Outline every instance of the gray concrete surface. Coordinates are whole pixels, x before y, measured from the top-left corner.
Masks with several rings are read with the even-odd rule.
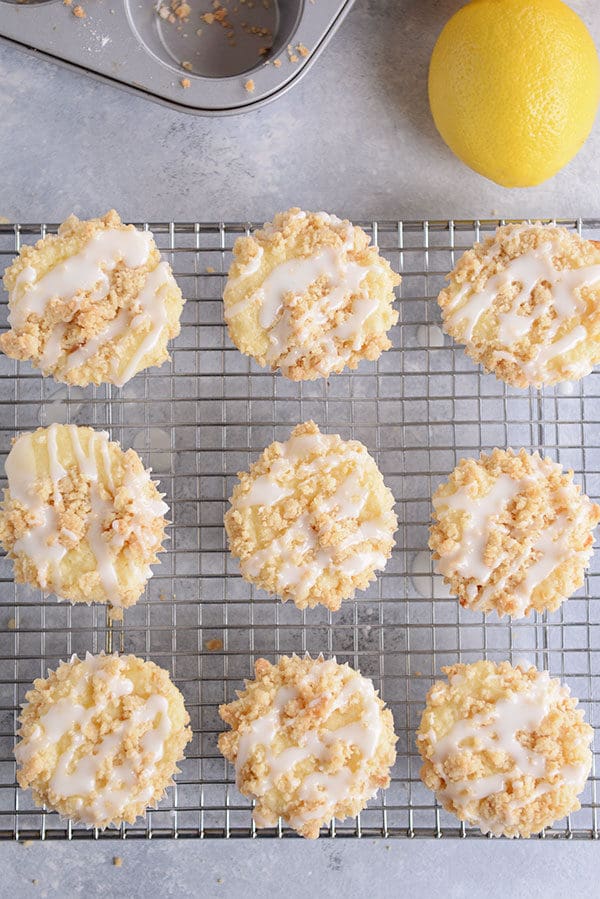
[[[0,215],[14,220],[61,219],[71,212],[93,214],[113,204],[129,219],[262,219],[291,204],[337,210],[354,217],[465,217],[501,215],[598,216],[600,209],[600,131],[598,127],[577,158],[555,179],[535,189],[510,191],[496,186],[462,166],[437,136],[427,105],[426,78],[430,51],[443,24],[462,0],[359,0],[320,60],[294,90],[266,108],[237,118],[203,119],[181,114],[0,46],[0,124],[5,162],[0,181]],[[571,5],[582,13],[600,43],[600,9],[588,0],[574,0]],[[75,41],[81,24],[57,3],[57,18],[67,17]],[[91,20],[95,0],[89,0],[88,11]]]

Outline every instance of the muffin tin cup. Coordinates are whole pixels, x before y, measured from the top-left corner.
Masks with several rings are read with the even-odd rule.
[[[207,22],[201,15],[215,13],[211,0],[190,1],[191,11],[186,21],[170,21],[159,16],[158,7],[169,7],[169,0],[107,0],[103,3],[80,1],[86,16],[79,19],[71,13],[78,0],[68,9],[58,0],[30,0],[26,2],[0,0],[0,38],[16,47],[183,112],[199,115],[228,115],[258,108],[278,97],[295,85],[322,51],[355,0],[265,0],[257,0],[252,7],[224,0],[221,9],[229,9],[227,23],[216,20]]]

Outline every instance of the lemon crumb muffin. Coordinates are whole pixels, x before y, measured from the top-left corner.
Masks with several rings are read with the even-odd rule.
[[[39,678],[27,694],[20,718],[19,741],[14,751],[18,763],[17,780],[22,789],[31,788],[35,803],[88,826],[101,828],[126,822],[131,823],[150,806],[155,807],[170,785],[191,735],[183,698],[166,671],[133,655],[88,655],[83,662],[75,656],[63,663],[45,679]]]
[[[53,424],[17,438],[6,461],[8,483],[0,513],[0,542],[14,562],[15,580],[75,602],[99,602],[111,604],[114,617],[121,617],[120,609],[136,603],[152,573],[150,565],[158,561],[156,554],[162,548],[168,508],[137,453],[131,449],[124,451],[104,433],[85,427]]]
[[[287,601],[291,598],[299,609],[321,605],[336,611],[343,600],[352,597],[356,589],[365,589],[375,576],[375,570],[384,568],[392,550],[397,519],[393,511],[394,499],[373,459],[359,441],[343,441],[339,435],[322,435],[316,424],[310,421],[296,426],[286,443],[275,442],[265,449],[248,473],[239,473],[240,483],[235,486],[225,521],[231,553],[239,559],[242,577]]]
[[[11,358],[31,361],[34,367],[64,383],[81,386],[106,382],[121,386],[142,369],[160,365],[168,359],[167,342],[180,332],[179,320],[184,301],[168,263],[161,258],[151,233],[122,223],[117,213],[112,210],[101,218],[83,221],[72,215],[61,225],[57,234],[44,237],[34,246],[25,246],[4,273],[4,285],[9,294],[9,331],[0,336],[0,348]]]
[[[482,454],[478,460],[464,458],[433,497],[434,523],[430,530],[430,547],[433,551],[436,571],[441,574],[463,606],[486,613],[495,610],[500,618],[506,614],[514,618],[526,617],[533,611],[554,610],[581,585],[593,551],[593,530],[600,520],[600,507],[592,502],[573,481],[573,471],[564,472],[560,465],[535,453],[496,449],[489,455]]]
[[[464,821],[494,835],[529,837],[580,808],[578,796],[584,788],[592,762],[590,747],[593,732],[567,687],[531,666],[527,669],[482,660],[470,665],[459,664],[443,669],[449,682],[437,681],[429,692],[417,736],[417,746],[424,762],[420,778],[433,791],[445,809]]]
[[[393,307],[394,289],[401,281],[362,229],[327,213],[309,213],[293,208],[280,214],[251,236],[238,238],[233,249],[234,256],[224,294],[224,311],[231,339],[242,352],[255,358],[260,365],[279,370],[291,380],[312,380],[342,371],[345,366],[354,369],[362,359],[375,360],[391,345],[386,333],[399,318]]]
[[[562,381],[583,378],[600,360],[600,243],[587,240],[563,228],[538,224],[514,224],[498,228],[497,233],[464,254],[448,277],[451,284],[438,295],[446,331],[466,346],[467,355],[503,381],[518,387],[551,385]]]
[[[252,817],[259,828],[275,825],[279,816],[302,836],[312,839],[319,837],[320,827],[334,817],[341,819],[356,815],[379,789],[389,786],[389,770],[395,760],[395,737],[392,717],[370,681],[348,666],[329,660],[283,656],[274,666],[262,658],[255,663],[255,680],[246,682],[236,701],[220,707],[220,716],[232,729],[219,737],[219,747],[225,758],[235,765],[237,786],[242,794],[257,801]]]

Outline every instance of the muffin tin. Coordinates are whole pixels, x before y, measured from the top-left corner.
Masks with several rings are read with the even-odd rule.
[[[171,508],[171,537],[144,595],[119,624],[107,621],[105,607],[73,607],[14,583],[12,562],[0,556],[0,839],[67,839],[295,837],[284,825],[256,832],[249,802],[236,790],[234,770],[218,752],[219,704],[233,700],[255,659],[297,652],[335,656],[373,680],[393,714],[400,743],[389,789],[379,792],[359,816],[321,829],[328,837],[484,837],[440,808],[419,777],[421,761],[414,742],[427,691],[445,665],[481,659],[529,661],[570,685],[595,728],[600,726],[600,553],[597,546],[583,587],[555,613],[508,623],[461,608],[432,570],[428,541],[432,493],[460,460],[501,445],[541,451],[575,472],[575,480],[596,501],[600,493],[600,368],[576,384],[538,390],[515,390],[475,366],[461,347],[442,334],[436,296],[461,252],[494,231],[498,221],[360,221],[403,280],[398,292],[399,323],[390,332],[394,345],[377,360],[318,381],[293,383],[256,365],[231,345],[223,319],[222,294],[234,240],[250,228],[248,223],[159,222],[149,224],[187,299],[170,364],[140,373],[120,390],[107,386],[69,389],[0,354],[0,474],[14,434],[58,421],[109,429],[112,438],[134,448],[152,469]],[[167,669],[184,696],[194,732],[173,791],[143,820],[98,834],[34,807],[29,791],[17,790],[13,749],[19,706],[32,682],[72,654],[105,649],[135,653]],[[286,439],[295,424],[313,417],[323,431],[364,442],[396,498],[399,528],[392,558],[370,587],[333,614],[321,607],[302,612],[290,603],[284,604],[245,582],[227,548],[222,519],[239,470],[246,470],[271,441]],[[598,790],[599,740],[595,740],[595,765],[581,798],[583,809],[541,834],[547,839],[600,837]],[[33,243],[56,225],[0,225],[0,269],[4,268],[22,243]],[[600,221],[560,221],[591,239],[600,239]],[[6,321],[6,294],[2,295],[2,323]]]
[[[256,0],[249,6],[239,0],[222,0],[220,8],[228,11],[224,22],[202,20],[202,14],[216,15],[212,0],[189,0],[190,12],[186,20],[162,18],[159,10],[170,11],[170,0],[73,0],[69,9],[59,0],[0,0],[0,37],[19,48],[184,112],[201,115],[228,115],[259,107],[283,94],[299,80],[322,51],[352,5],[354,0]],[[79,2],[86,16],[79,19],[72,13]],[[269,48],[264,56],[259,50]]]

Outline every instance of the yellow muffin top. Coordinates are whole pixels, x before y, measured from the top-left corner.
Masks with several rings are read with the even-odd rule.
[[[219,747],[225,758],[235,764],[237,786],[244,795],[257,800],[253,815],[257,827],[274,826],[279,816],[304,837],[317,838],[321,826],[335,817],[340,819],[357,814],[377,790],[389,785],[389,769],[394,763],[396,738],[391,714],[375,691],[372,683],[348,666],[329,660],[283,656],[274,666],[262,658],[255,663],[255,681],[247,681],[237,700],[220,708],[220,716],[233,729],[219,736]]]
[[[75,656],[68,662],[63,662],[45,679],[37,679],[26,697],[21,716],[20,740],[14,749],[18,765],[17,779],[22,788],[31,787],[36,804],[46,806],[73,820],[98,828],[132,822],[161,799],[175,774],[185,746],[191,738],[189,719],[180,693],[171,681],[168,673],[154,664],[131,655],[88,655],[83,662]]]
[[[355,369],[361,359],[376,360],[391,344],[386,334],[399,317],[393,308],[394,288],[400,280],[362,229],[327,213],[309,213],[293,208],[280,214],[251,236],[239,238],[234,245],[234,257],[224,294],[225,315],[231,339],[242,352],[254,357],[260,365],[278,369],[291,380],[311,380],[341,371],[345,366]]]
[[[497,664],[482,660],[470,665],[458,664],[444,669],[449,682],[439,681],[430,689],[417,736],[417,746],[424,761],[421,771],[422,780],[435,794],[446,810],[486,833],[497,835],[529,837],[580,807],[577,797],[584,787],[592,762],[590,748],[593,732],[568,688],[534,667],[513,667],[507,662]]]
[[[286,443],[276,442],[267,447],[248,473],[239,473],[240,483],[235,487],[225,522],[231,553],[240,559],[241,574],[248,580],[285,600],[292,599],[299,608],[313,607],[319,603],[334,611],[358,589],[366,588],[376,569],[384,568],[393,546],[397,520],[393,511],[394,499],[373,459],[359,441],[344,441],[337,435],[321,434],[316,424],[310,421],[295,427]]]
[[[117,213],[113,209],[103,217],[83,222],[71,215],[60,227],[58,233],[44,237],[34,246],[24,246],[19,255],[5,271],[4,284],[9,294],[9,331],[0,336],[0,348],[11,358],[30,361],[45,374],[68,384],[83,386],[107,382],[121,386],[142,369],[161,364],[168,358],[167,342],[179,333],[179,321],[184,301],[167,262],[162,260],[151,233],[122,223]]]
[[[573,481],[573,471],[564,472],[561,466],[539,455],[495,449],[490,455],[482,454],[478,460],[464,458],[433,497],[434,523],[430,530],[430,547],[434,552],[435,567],[459,598],[462,605],[485,613],[495,611],[501,618],[505,613],[516,619],[535,611],[554,610],[581,585],[593,551],[593,530],[600,520],[600,506],[593,504]]]
[[[517,387],[549,385],[583,377],[600,361],[600,243],[586,240],[564,228],[542,225],[514,224],[499,228],[494,236],[465,253],[448,277],[450,285],[440,293],[438,301],[442,309],[445,328],[450,335],[465,344],[468,355],[502,380]]]

